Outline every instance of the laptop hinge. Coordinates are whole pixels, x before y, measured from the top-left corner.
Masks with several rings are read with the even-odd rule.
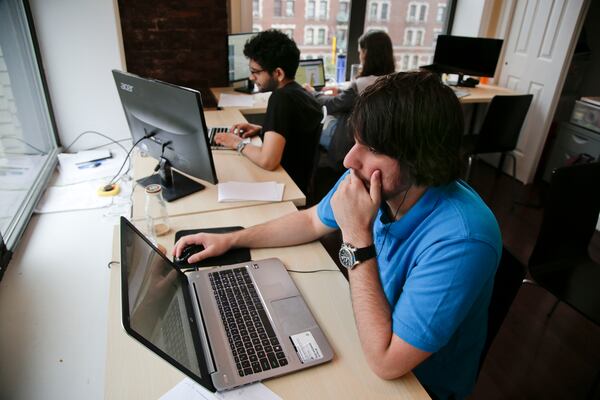
[[[195,301],[192,302],[194,312],[196,319],[199,332],[200,340],[201,344],[203,348],[203,352],[207,369],[210,374],[216,372],[214,357],[210,346],[208,337],[203,317],[200,308],[200,304],[199,299],[197,296],[196,282],[192,282],[192,285],[188,285],[191,296]]]

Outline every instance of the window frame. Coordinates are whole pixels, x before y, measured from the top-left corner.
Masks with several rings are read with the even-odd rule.
[[[48,135],[49,148],[44,161],[36,177],[27,191],[26,197],[17,210],[2,237],[8,251],[12,252],[18,243],[26,228],[34,209],[49,181],[57,164],[60,143],[53,110],[46,80],[40,51],[31,10],[27,0],[5,0],[4,4],[7,8],[11,25],[7,25],[3,29],[14,29],[19,36],[17,46],[24,63],[28,63],[22,70],[16,71],[12,70],[11,80],[22,82],[28,85],[27,92],[36,98],[26,99],[31,102],[39,113],[40,122],[46,131],[39,134]],[[4,270],[3,267],[0,271],[0,277]]]

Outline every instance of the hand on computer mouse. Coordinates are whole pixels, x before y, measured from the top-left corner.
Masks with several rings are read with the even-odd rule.
[[[181,252],[180,256],[175,258],[175,262],[180,263],[188,263],[189,258],[194,254],[195,254],[203,250],[204,250],[204,246],[197,244],[193,245],[190,245],[184,248]]]

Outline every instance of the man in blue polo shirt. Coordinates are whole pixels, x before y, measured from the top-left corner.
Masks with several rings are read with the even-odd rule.
[[[460,167],[459,147],[463,128],[462,110],[455,94],[430,72],[395,73],[381,78],[361,95],[350,118],[356,143],[343,162],[349,170],[317,207],[291,214],[270,222],[226,235],[199,234],[181,238],[173,251],[176,256],[189,244],[202,244],[206,249],[189,258],[192,263],[224,252],[233,247],[271,247],[298,244],[314,240],[337,229],[341,230],[344,242],[340,250],[340,261],[348,270],[354,314],[363,351],[372,370],[383,379],[396,379],[412,370],[433,398],[465,398],[473,388],[486,335],[487,313],[495,273],[501,254],[501,238],[495,218],[477,194],[465,183],[458,179]]]

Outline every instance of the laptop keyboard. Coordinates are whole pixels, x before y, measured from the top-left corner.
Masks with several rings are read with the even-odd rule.
[[[284,366],[288,364],[287,360],[270,322],[251,278],[246,268],[242,267],[230,270],[218,271],[209,273],[209,277],[225,329],[230,347],[240,376],[245,376]]]
[[[217,133],[229,132],[229,128],[227,127],[213,127],[209,129],[209,131],[210,145],[212,149],[226,149],[226,147],[219,145],[215,143],[215,137]]]

